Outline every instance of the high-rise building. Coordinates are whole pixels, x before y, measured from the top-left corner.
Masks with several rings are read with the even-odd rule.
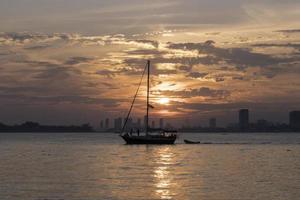
[[[214,129],[216,128],[216,118],[210,118],[209,121],[209,128]]]
[[[146,130],[147,126],[147,116],[145,114],[144,119],[144,127]]]
[[[153,119],[152,124],[152,126],[150,127],[155,128],[155,121]]]
[[[165,119],[161,118],[159,120],[159,128],[162,129],[164,128],[164,120]]]
[[[239,126],[241,130],[247,130],[249,126],[249,110],[247,109],[240,109],[239,112]]]
[[[109,129],[109,118],[106,118],[105,121],[105,129]]]
[[[100,125],[100,129],[103,129],[104,127],[103,119],[102,121],[101,119]]]
[[[289,114],[289,124],[292,129],[296,130],[300,130],[300,111],[291,111]]]
[[[128,130],[129,129],[133,128],[133,125],[132,118],[128,118],[126,126]]]
[[[122,119],[120,116],[118,119],[117,117],[114,121],[114,129],[119,131],[120,130],[122,129]]]
[[[137,127],[139,130],[142,126],[141,125],[141,118],[138,118],[137,121]]]

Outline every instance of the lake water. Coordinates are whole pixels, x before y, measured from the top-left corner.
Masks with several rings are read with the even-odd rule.
[[[295,133],[235,134],[181,134],[176,145],[145,145],[135,146],[125,145],[121,138],[114,134],[84,133],[0,133],[0,200],[97,200],[110,199],[114,200],[171,199],[212,200],[300,200],[300,134]],[[199,140],[212,144],[191,145],[183,144],[183,139]]]

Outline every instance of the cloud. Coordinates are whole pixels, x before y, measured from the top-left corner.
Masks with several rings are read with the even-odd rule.
[[[7,94],[24,93],[37,93],[44,92],[45,90],[45,88],[40,86],[41,87],[37,86],[16,86],[18,87],[14,86],[0,86],[0,92],[3,94]]]
[[[187,75],[186,76],[186,77],[190,77],[195,79],[200,78],[202,78],[208,75],[208,73],[193,72],[192,72]]]
[[[181,65],[178,69],[182,71],[184,71],[188,72],[192,70],[193,66],[191,65],[187,66],[185,65]]]
[[[36,45],[25,47],[23,48],[27,50],[33,50],[31,51],[37,50],[41,50],[46,49],[52,46],[50,45],[45,44],[41,45]]]
[[[254,44],[251,46],[256,47],[266,48],[271,47],[275,47],[290,48],[297,49],[295,50],[300,51],[300,44],[298,43],[279,43],[281,44],[275,43],[257,43],[259,44]],[[300,58],[297,59],[300,60]]]
[[[300,29],[288,29],[284,30],[278,30],[275,32],[288,33],[300,33]]]
[[[107,69],[99,70],[95,73],[99,75],[106,76],[108,78],[112,78],[118,75],[124,74],[125,75],[142,75],[142,68],[134,67],[118,67],[114,69]]]
[[[94,60],[94,58],[84,57],[73,57],[69,58],[67,61],[66,60],[64,64],[69,65],[76,65],[84,63],[87,63]]]
[[[51,34],[36,33],[22,32],[1,32],[0,35],[0,45],[9,45],[24,44],[33,43],[52,42],[58,40],[69,40],[73,38],[76,38],[76,34],[55,33]]]
[[[217,64],[221,62],[225,62],[229,64],[233,64],[238,67],[263,67],[281,63],[286,63],[291,62],[297,60],[297,58],[283,58],[275,57],[265,54],[252,52],[250,48],[226,48],[216,47],[214,41],[207,41],[203,43],[170,43],[168,48],[175,49],[179,49],[198,50],[200,53],[209,55],[206,57],[198,59],[199,63],[206,64]]]
[[[187,98],[196,97],[203,97],[214,98],[223,99],[230,96],[230,91],[226,90],[221,90],[211,89],[207,87],[202,87],[198,89],[181,90],[179,91],[164,90],[154,91],[162,95],[165,95],[171,97]]]
[[[71,76],[71,74],[81,74],[81,71],[77,69],[69,67],[50,67],[52,68],[48,68],[40,70],[34,77],[34,78],[39,79],[47,80],[45,79],[54,80],[60,80],[65,79]]]
[[[115,107],[119,105],[122,101],[123,100],[117,99],[99,98],[95,98],[87,96],[79,95],[63,95],[57,96],[53,95],[49,96],[32,96],[20,94],[0,94],[0,96],[3,100],[8,99],[14,99],[14,102],[18,102],[24,105],[25,104],[31,105],[36,104],[43,104],[41,103],[52,104],[70,103],[73,104],[91,104],[104,105],[108,107]]]
[[[295,95],[297,91],[299,68],[299,59],[294,50],[300,48],[295,36],[287,38],[277,33],[281,40],[275,41],[276,37],[270,39],[259,38],[262,33],[244,36],[248,38],[247,42],[239,43],[239,36],[245,33],[236,33],[237,36],[226,33],[205,36],[205,31],[194,38],[181,38],[185,33],[172,33],[177,37],[161,39],[159,35],[128,37],[124,35],[102,35],[87,36],[76,34],[61,34],[57,33],[49,34],[14,34],[5,36],[10,46],[0,44],[1,67],[0,96],[2,105],[11,105],[12,103],[28,105],[41,105],[40,108],[45,108],[49,105],[71,105],[79,109],[92,108],[96,110],[97,106],[108,105],[108,109],[103,108],[100,112],[110,110],[117,113],[122,109],[127,108],[128,96],[132,94],[144,69],[147,59],[151,59],[152,88],[155,95],[167,96],[172,99],[171,104],[162,108],[175,112],[191,113],[190,109],[196,112],[205,107],[198,102],[223,102],[223,104],[206,106],[211,110],[222,109],[235,109],[246,104],[239,104],[240,99],[246,100],[267,102],[269,96],[272,102],[281,99],[290,99],[291,94]],[[238,43],[227,42],[227,37],[233,38]],[[280,47],[269,53],[268,47]],[[0,43],[5,44],[2,37],[0,37]],[[232,102],[232,106],[226,105],[228,101]],[[175,102],[179,99],[184,102]],[[138,103],[137,112],[140,108]],[[214,39],[203,42],[207,39]]]

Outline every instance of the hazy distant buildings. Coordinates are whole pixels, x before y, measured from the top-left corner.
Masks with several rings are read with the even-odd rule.
[[[239,112],[239,126],[240,130],[247,130],[249,126],[249,110],[247,109],[240,109]]]
[[[126,126],[128,130],[133,128],[133,123],[132,118],[128,118]]]
[[[101,119],[100,125],[100,129],[103,129],[104,127],[103,119],[102,121]]]
[[[153,119],[152,124],[152,126],[150,127],[155,128],[155,121]]]
[[[289,113],[289,123],[290,127],[294,130],[300,130],[300,111],[293,111]]]
[[[117,117],[114,121],[114,128],[117,132],[118,131],[122,129],[122,119],[120,116],[118,119]]]
[[[144,128],[146,131],[147,127],[147,116],[145,114],[144,119]]]
[[[137,124],[136,124],[138,129],[140,129],[142,127],[141,122],[141,118],[138,118],[137,120]]]
[[[159,128],[162,129],[164,128],[164,120],[165,119],[161,118],[159,120]]]
[[[106,118],[105,121],[105,129],[109,129],[109,118]]]
[[[210,118],[209,121],[209,128],[211,129],[215,129],[216,127],[216,118]]]

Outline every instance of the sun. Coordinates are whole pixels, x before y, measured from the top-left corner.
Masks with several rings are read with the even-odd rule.
[[[163,104],[169,104],[170,100],[169,98],[165,97],[164,98],[160,98],[158,101],[158,103]]]

